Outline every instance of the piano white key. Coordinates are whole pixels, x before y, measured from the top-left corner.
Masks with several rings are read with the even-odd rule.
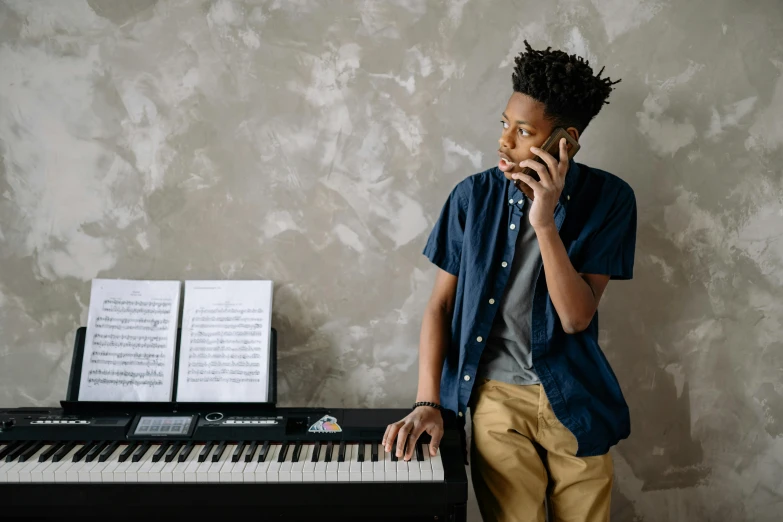
[[[385,465],[386,453],[384,448],[379,442],[378,451],[378,460],[372,463],[373,476],[372,480],[377,482],[381,482],[385,480]]]
[[[73,462],[65,471],[66,476],[65,481],[69,483],[79,483],[79,471],[85,466],[84,455],[78,462]]]
[[[397,450],[394,448],[389,452],[384,453],[384,482],[396,482],[397,471],[396,470],[396,462],[392,462],[392,453]]]
[[[291,471],[291,482],[304,482],[304,476],[303,471],[306,463],[308,463],[312,455],[313,445],[311,444],[303,444],[300,453],[298,461],[292,464]]]
[[[230,467],[229,478],[230,482],[239,483],[244,482],[244,470],[250,463],[245,462],[245,455],[247,451],[246,447],[245,449],[237,462],[231,462],[232,466]]]
[[[6,463],[3,461],[6,465],[4,469],[5,477],[4,481],[10,483],[19,483],[19,471],[24,467],[26,463],[20,463],[18,457],[10,463]],[[1,470],[0,473],[4,473]]]
[[[151,447],[147,451],[140,460],[136,462],[132,462],[125,472],[125,481],[130,483],[139,482],[139,472],[151,459],[154,453]],[[128,460],[132,460],[131,456]]]
[[[276,462],[281,445],[270,445],[267,456],[265,458],[264,462],[260,462],[255,470],[254,476],[255,478],[255,482],[277,482],[276,470],[274,480],[269,480],[269,467]]]
[[[345,461],[338,463],[337,478],[338,482],[348,482],[350,479],[350,467],[351,459],[353,452],[353,445],[349,444],[346,444],[345,449]]]
[[[228,445],[225,450],[220,460],[217,464],[221,464],[218,471],[218,480],[222,483],[227,483],[232,481],[231,473],[233,468],[236,463],[232,463],[232,457],[238,445]]]
[[[279,472],[283,463],[278,462],[278,457],[283,446],[281,443],[278,448],[276,453],[269,466],[266,470],[266,482],[279,482]],[[293,449],[289,447],[287,453],[286,458],[290,457],[291,449]]]
[[[421,481],[433,481],[433,476],[429,446],[430,445],[425,445],[423,449],[423,453],[424,461],[419,463],[421,474]]]
[[[322,443],[320,449],[317,462],[315,464],[313,474],[313,482],[326,482],[326,476],[327,464],[325,460],[326,444]]]
[[[55,482],[55,471],[66,462],[65,461],[64,458],[57,462],[53,462],[53,455],[47,462],[42,464],[48,464],[41,472],[41,482],[47,483],[51,483]]]
[[[432,467],[433,471],[433,481],[444,481],[445,479],[441,453],[440,452],[440,448],[437,448],[436,455],[432,457],[431,462]]]
[[[286,453],[284,462],[281,463],[278,472],[278,482],[291,482],[291,471],[293,463],[292,459],[295,448],[295,444],[289,444],[288,452]]]
[[[160,483],[172,483],[174,471],[179,464],[178,455],[182,448],[179,448],[178,452],[170,462],[165,462],[165,456],[163,460],[164,464],[160,471]]]
[[[108,463],[101,471],[101,482],[106,483],[115,482],[115,479],[119,478],[116,472],[123,463],[119,462],[119,456],[124,452],[127,447],[127,444],[120,444],[115,450],[106,462]],[[123,476],[124,478],[124,471]]]
[[[152,444],[148,450],[144,457],[145,462],[139,469],[137,473],[137,482],[143,483],[147,483],[152,481],[152,477],[150,476],[150,472],[152,468],[155,464],[152,459],[155,453],[160,446],[156,444]]]
[[[7,462],[3,458],[0,462],[0,483],[4,483],[7,482],[7,471],[16,464],[13,462]]]
[[[80,450],[83,445],[77,445],[70,450],[60,462],[58,467],[54,471],[54,482],[67,482],[67,477],[66,473],[69,468],[74,464],[72,460],[73,456],[76,452]]]
[[[315,482],[315,470],[316,462],[312,462],[312,457],[314,453],[315,448],[315,444],[313,444],[308,446],[308,450],[306,459],[302,468],[302,482]]]
[[[325,482],[338,482],[338,477],[337,473],[338,469],[338,463],[339,445],[335,443],[331,456],[331,461],[326,463],[325,478]],[[323,450],[326,451],[328,446],[324,445]]]
[[[362,482],[362,462],[359,461],[360,451],[360,444],[352,444],[351,457],[349,465],[349,481],[354,482]],[[366,445],[362,450],[362,458],[367,449]]]
[[[96,457],[93,461],[85,463],[78,471],[78,482],[91,482],[91,473],[94,468],[100,464],[102,468],[103,467]]]
[[[241,482],[250,483],[255,483],[256,481],[255,473],[257,468],[259,464],[257,459],[260,452],[260,444],[251,461],[246,463],[244,468],[242,474]]]
[[[23,469],[19,471],[19,482],[32,482],[32,476],[33,470],[37,468],[44,463],[37,462],[41,454],[49,449],[52,445],[45,445],[38,450],[35,454],[30,457],[26,463],[26,465]]]
[[[408,480],[415,482],[421,482],[421,463],[417,460],[417,456],[415,450],[413,456],[408,463],[408,471],[409,475]]]
[[[403,457],[400,457],[396,463],[396,482],[407,482],[409,479],[409,473],[408,471],[409,465],[407,461],[405,461]]]
[[[151,467],[148,471],[148,482],[159,483],[161,482],[161,475],[162,471],[166,466],[168,464],[173,464],[173,462],[169,463],[165,462],[165,453],[158,462],[153,463]]]
[[[198,453],[194,447],[191,451],[186,459],[182,462],[179,462],[176,458],[176,465],[172,474],[172,483],[182,483],[186,482],[186,475],[193,462],[197,460]]]
[[[120,447],[119,444],[104,462],[98,461],[99,457],[95,459],[99,462],[90,470],[90,474],[89,481],[93,483],[98,483],[103,482],[104,475],[104,471],[115,462],[119,455],[118,451]]]
[[[189,483],[198,481],[198,470],[203,463],[198,462],[198,456],[203,448],[201,445],[194,445],[192,451],[187,460],[189,464],[184,471],[184,482]]]
[[[365,453],[364,460],[361,464],[361,481],[365,482],[369,482],[373,481],[373,466],[374,464],[371,459],[372,453],[372,443],[365,443]]]
[[[201,462],[196,471],[195,481],[199,483],[205,483],[209,482],[209,471],[212,465],[212,455],[215,451],[217,445],[214,445],[209,451],[204,462]],[[193,450],[195,451],[196,449],[200,452],[204,449],[200,447]]]

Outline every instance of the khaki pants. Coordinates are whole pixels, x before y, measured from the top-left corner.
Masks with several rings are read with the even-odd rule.
[[[613,463],[610,454],[583,458],[575,456],[577,441],[571,432],[558,421],[540,384],[519,386],[491,380],[478,384],[471,407],[472,418],[471,471],[477,500],[484,521],[521,522],[542,522],[546,520],[545,497],[548,492],[555,522],[596,522],[609,520],[613,470]]]

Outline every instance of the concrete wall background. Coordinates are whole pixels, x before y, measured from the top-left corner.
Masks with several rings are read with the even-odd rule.
[[[526,37],[536,49],[551,46],[580,54],[621,84],[583,137],[579,161],[616,173],[634,186],[640,206],[635,281],[610,284],[601,307],[602,345],[619,378],[632,410],[632,436],[613,449],[616,471],[613,521],[774,521],[783,510],[783,189],[780,168],[783,152],[783,15],[778,1],[713,0],[401,1],[56,0],[1,0],[0,11],[0,405],[53,405],[64,395],[75,328],[86,323],[91,278],[270,278],[276,282],[274,322],[281,334],[280,393],[283,405],[407,406],[414,397],[420,316],[436,272],[419,252],[448,192],[461,178],[494,165],[500,115],[511,92],[512,63]]]

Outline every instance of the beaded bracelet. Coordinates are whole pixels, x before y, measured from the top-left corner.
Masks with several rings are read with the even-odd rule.
[[[443,408],[440,404],[432,402],[416,402],[415,404],[414,402],[412,409],[415,409],[420,406],[427,406],[435,408],[439,410],[443,410]]]

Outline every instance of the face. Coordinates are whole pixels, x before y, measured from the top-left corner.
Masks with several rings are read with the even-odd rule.
[[[529,148],[542,146],[553,130],[553,124],[545,116],[544,104],[527,95],[515,91],[511,96],[502,116],[502,132],[499,142],[498,153],[500,157],[498,167],[509,180],[513,173],[521,172],[520,162],[527,159],[534,160],[539,157],[532,152]],[[568,132],[575,138],[579,138],[575,128],[569,128]],[[525,183],[520,183],[520,188],[526,193],[531,190]],[[510,166],[509,161],[515,164]]]

